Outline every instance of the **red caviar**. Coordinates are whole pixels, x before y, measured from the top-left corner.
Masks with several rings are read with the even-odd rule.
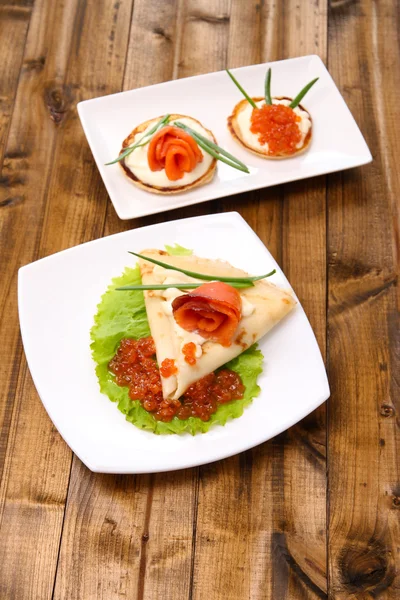
[[[204,421],[208,421],[211,415],[216,412],[218,405],[234,400],[243,398],[245,388],[238,374],[228,369],[224,369],[216,373],[212,373],[204,377],[188,388],[183,396],[183,405],[182,409],[187,415],[190,411],[191,415],[199,418]]]
[[[293,109],[287,106],[279,104],[274,104],[270,105],[264,105],[260,108],[253,109],[251,117],[251,124],[250,131],[258,135],[259,144],[268,144],[268,154],[272,155],[287,154],[293,154],[298,150],[297,145],[301,140],[301,133],[298,124],[302,119],[295,113]]]
[[[196,363],[196,347],[195,343],[191,342],[185,344],[182,349],[182,352],[185,358],[185,361],[190,365],[195,365]]]
[[[160,369],[160,372],[163,377],[167,378],[177,373],[179,371],[178,370],[173,359],[172,359],[167,358],[162,361]]]
[[[216,412],[219,404],[242,398],[245,388],[238,374],[228,369],[224,369],[206,376],[190,386],[179,400],[163,400],[160,372],[155,359],[155,347],[152,337],[137,340],[131,339],[122,339],[115,355],[109,364],[109,369],[115,376],[116,384],[129,387],[129,395],[132,400],[139,400],[145,410],[152,413],[157,420],[168,422],[176,417],[184,421],[191,416],[198,417],[204,421],[208,421],[211,415]],[[173,359],[166,359],[162,364],[170,360],[176,369]]]

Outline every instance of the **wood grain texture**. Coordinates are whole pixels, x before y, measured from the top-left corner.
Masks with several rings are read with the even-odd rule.
[[[73,91],[73,102],[64,117],[57,145],[54,150],[53,159],[54,164],[49,183],[49,194],[40,246],[40,255],[44,256],[64,248],[102,236],[106,207],[107,195],[98,172],[93,166],[93,158],[84,138],[75,103],[86,99],[119,91],[122,85],[133,4],[132,0],[118,1],[114,3],[105,1],[100,3],[95,0],[89,0],[79,4],[79,20],[75,26],[71,60],[65,89]],[[97,51],[93,53],[94,41],[99,37],[104,43],[94,45]]]
[[[268,566],[270,560],[272,507],[267,498],[268,481],[271,476],[271,466],[268,462],[269,452],[264,447],[255,453],[256,461],[252,452],[208,466],[200,468],[200,480],[193,557],[193,576],[191,598],[230,598],[267,597],[268,583]],[[192,75],[200,72],[218,70],[228,66],[228,55],[235,65],[244,64],[248,61],[259,62],[260,56],[257,35],[252,39],[250,33],[253,27],[260,27],[260,14],[255,2],[245,3],[204,2],[187,2],[186,17],[182,34],[182,48],[183,64],[178,73],[183,76]],[[267,222],[266,230],[271,230],[276,214],[274,202],[265,210],[260,193],[255,193],[249,198],[240,197],[221,200],[213,206],[206,206],[205,211],[239,209],[245,218],[258,213],[260,223]],[[240,22],[245,12],[245,21]],[[200,47],[203,55],[197,52]]]
[[[49,117],[47,94],[49,82],[56,86],[60,84],[67,68],[69,48],[75,13],[73,3],[67,11],[62,5],[38,1],[33,10],[6,148],[2,180],[4,184],[1,191],[3,199],[13,199],[3,205],[1,215],[2,251],[0,257],[2,280],[2,316],[0,330],[2,341],[1,361],[2,369],[2,384],[6,394],[0,413],[1,437],[0,471],[3,475],[0,488],[0,597],[5,598],[50,598],[52,593],[69,474],[70,452],[53,427],[38,399],[26,367],[25,359],[21,359],[21,348],[16,301],[16,276],[18,267],[36,258],[46,197],[46,185],[52,159],[51,152],[57,133],[54,120]]]
[[[184,20],[182,26],[182,42],[179,55],[179,77],[184,77],[209,72],[211,64],[213,71],[223,69],[226,64],[230,19],[230,0],[216,0],[212,2],[208,0],[188,0],[185,4]]]
[[[326,519],[326,405],[322,407],[287,432],[284,459],[284,486],[285,508],[284,524],[282,533],[286,539],[289,574],[287,592],[287,598],[325,598],[327,592]],[[291,184],[285,186],[282,231],[282,266],[309,317],[324,358],[326,353],[326,182],[324,176]],[[290,2],[284,3],[283,28],[291,34],[283,37],[283,57],[317,53],[325,62],[327,57],[327,1],[320,0],[314,3],[304,3]]]
[[[340,600],[358,598],[394,599],[400,597],[399,558],[400,533],[399,528],[399,350],[400,346],[397,291],[399,235],[398,207],[399,181],[396,165],[399,150],[397,138],[389,132],[400,117],[398,103],[388,102],[400,78],[399,55],[395,46],[398,34],[395,2],[332,3],[330,19],[330,67],[350,108],[361,127],[374,156],[374,162],[367,167],[330,177],[329,190],[329,372],[332,388],[329,416],[329,546],[330,597]]]
[[[326,586],[325,487],[325,444],[324,413],[321,418],[310,419],[287,434],[260,448],[217,464],[201,468],[194,565],[193,598],[312,598],[325,597]],[[281,190],[263,190],[241,197],[221,200],[223,209],[238,209],[285,268],[289,268],[301,300],[318,307],[314,312],[322,348],[325,344],[325,184],[323,180],[315,184],[299,184],[285,187],[285,199]],[[255,2],[246,4],[245,11],[242,3],[232,3],[229,20],[228,56],[234,66],[289,56],[293,49],[278,42],[281,29],[292,32],[304,43],[311,28],[319,29],[319,46],[326,45],[326,12],[324,3],[320,8],[294,5],[286,14],[274,6],[272,10]],[[187,38],[183,33],[183,42],[198,47],[204,34],[202,26],[196,31],[192,22]],[[202,8],[205,22],[215,22],[216,6],[210,2],[206,13],[204,2]],[[312,282],[303,283],[303,262],[313,271]],[[268,48],[272,50],[279,48],[282,54],[264,56],[268,31]],[[222,36],[219,19],[216,35]],[[314,514],[309,514],[311,502]],[[230,511],[233,499],[235,510]],[[296,200],[302,205],[297,209]],[[218,7],[220,15],[225,13]]]
[[[4,452],[1,457],[5,472],[0,490],[1,513],[0,550],[2,559],[0,567],[1,597],[34,598],[50,598],[52,594],[71,462],[71,453],[46,417],[23,361],[19,369],[21,351],[16,305],[16,268],[43,255],[53,240],[52,252],[60,248],[60,231],[65,233],[69,246],[81,242],[96,226],[90,221],[96,216],[86,209],[91,196],[78,196],[83,187],[78,182],[77,204],[83,210],[69,212],[63,208],[71,205],[71,193],[77,181],[70,175],[79,176],[84,169],[75,167],[79,154],[66,137],[73,122],[78,140],[82,132],[72,103],[80,82],[71,78],[84,40],[83,25],[92,39],[102,31],[106,40],[112,30],[118,29],[118,43],[115,49],[110,40],[104,55],[98,54],[98,61],[85,61],[87,77],[94,84],[93,68],[97,67],[97,72],[103,86],[103,77],[118,70],[115,57],[120,56],[121,68],[124,64],[131,5],[122,4],[120,19],[113,20],[117,9],[106,2],[87,4],[82,2],[55,3],[37,0],[33,13],[23,63],[35,66],[21,73],[6,151],[7,192],[21,200],[3,207],[2,235],[6,241],[1,258],[6,283],[4,305],[6,318],[1,321],[7,351],[2,362],[10,376],[3,380],[9,393],[1,415]],[[116,91],[121,84],[121,75],[114,88],[110,77],[109,91]],[[93,187],[91,180],[85,178],[88,189]],[[63,151],[57,155],[61,143]],[[103,204],[103,219],[105,211],[105,198]]]
[[[180,39],[181,12],[184,4],[181,0],[152,0],[148,3],[141,1],[135,2],[129,39],[126,67],[124,77],[123,89],[133,89],[169,80],[173,77],[176,63],[178,59]]]
[[[55,594],[55,598],[62,600],[68,592],[70,599],[101,599],[110,600],[119,598],[162,599],[188,598],[191,578],[194,511],[196,507],[197,481],[197,470],[149,476],[124,477],[102,476],[91,473],[75,457],[71,476],[71,492],[68,499]],[[176,28],[180,18],[179,3],[135,0],[123,87],[127,89],[157,83],[172,77],[176,58]],[[106,235],[120,231],[126,226],[116,218],[114,210],[110,207],[104,228]],[[97,175],[96,165],[91,160],[93,173]],[[156,69],[146,68],[149,63],[154,64]],[[102,492],[106,481],[107,493]],[[74,574],[79,568],[79,578]],[[122,484],[125,492],[119,492]],[[88,498],[83,503],[80,498]]]
[[[398,211],[400,138],[395,134],[400,118],[396,97],[400,71],[397,10],[395,0],[376,2],[331,0],[328,20],[326,0],[309,2],[265,0],[69,0],[63,3],[46,0],[0,0],[0,39],[6,50],[0,68],[0,154],[5,150],[0,181],[0,301],[0,375],[4,398],[0,403],[0,600],[110,600],[128,598],[139,600],[314,600],[327,597],[333,600],[391,600],[400,597],[399,375],[400,371],[399,290],[400,223]],[[71,452],[52,425],[34,389],[22,351],[16,307],[16,275],[18,267],[45,255],[94,238],[165,220],[237,209],[282,265],[309,316],[324,357],[326,348],[332,394],[327,425],[325,406],[275,439],[241,455],[200,468],[173,473],[138,476],[93,475]],[[83,99],[201,73],[311,53],[318,53],[328,65],[369,143],[375,159],[372,165],[327,178],[320,178],[252,192],[125,222],[119,221],[104,188],[77,117],[76,103]],[[326,326],[327,282],[329,315],[328,336]]]
[[[20,73],[26,38],[32,11],[33,0],[31,1],[20,0],[14,3],[10,3],[0,2],[0,29],[1,53],[2,59],[0,63],[0,162],[2,162],[3,156],[4,146],[7,136],[13,108],[18,79]],[[0,178],[0,186],[3,183]]]
[[[3,465],[22,349],[20,339],[16,299],[17,269],[36,258],[46,200],[47,182],[52,163],[52,150],[58,131],[49,109],[50,98],[60,87],[67,68],[70,42],[74,19],[74,5],[70,4],[66,13],[57,5],[38,1],[32,15],[10,128],[2,170],[0,193],[0,237],[2,241],[2,251],[0,255],[0,272],[3,285],[0,292],[2,314],[8,316],[0,321],[0,333],[2,341],[0,367],[1,379],[7,394],[7,400],[0,405],[1,438],[0,445],[0,474]],[[63,21],[64,29],[59,25]]]

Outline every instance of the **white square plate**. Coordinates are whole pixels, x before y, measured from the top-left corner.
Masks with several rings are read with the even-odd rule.
[[[329,388],[322,358],[311,327],[300,304],[259,343],[265,358],[264,371],[259,380],[262,391],[241,417],[193,437],[189,434],[160,436],[139,429],[129,423],[108,398],[100,393],[90,349],[90,331],[100,298],[113,278],[121,274],[125,267],[134,264],[128,250],[139,251],[146,247],[162,248],[166,244],[178,243],[191,248],[200,256],[225,259],[238,267],[253,273],[266,272],[276,267],[277,273],[271,279],[276,284],[288,288],[289,284],[276,262],[246,222],[235,212],[163,223],[114,235],[72,248],[20,268],[18,299],[21,330],[27,360],[38,393],[52,421],[70,447],[90,469],[97,472],[134,473],[167,471],[208,463],[240,452],[262,443],[299,421],[329,397]],[[52,350],[55,339],[58,349]]]
[[[263,159],[247,151],[233,140],[227,128],[227,119],[233,108],[243,97],[224,71],[173,81],[85,101],[78,104],[78,111],[86,136],[105,185],[120,219],[136,218],[217,198],[358,166],[370,162],[372,158],[361,132],[325,66],[318,56],[312,55],[273,63],[256,65],[231,70],[251,96],[263,96],[265,74],[268,67],[272,66],[272,95],[293,97],[314,77],[320,78],[307,95],[303,103],[313,117],[313,138],[310,148],[304,153],[290,159],[275,161]],[[140,123],[166,113],[175,113],[193,116],[214,133],[220,145],[248,165],[250,171],[248,175],[219,162],[216,175],[210,183],[177,195],[161,196],[139,189],[126,177],[118,164],[109,166],[104,164],[117,157],[124,139]]]

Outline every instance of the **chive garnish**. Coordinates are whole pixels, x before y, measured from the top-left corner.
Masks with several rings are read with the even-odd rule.
[[[230,161],[222,156],[210,146],[204,142],[195,135],[193,137],[199,146],[214,158],[223,162],[229,166],[236,169],[249,174],[249,171],[247,167],[243,167],[239,165],[235,162]]]
[[[271,105],[272,105],[271,90],[270,92],[271,86],[271,68],[269,68],[266,74],[265,83],[265,100],[266,104]]]
[[[114,160],[106,164],[106,166],[114,164],[122,160],[137,148],[145,145],[150,142],[151,136],[155,133],[164,125],[168,122],[171,115],[167,114],[159,121],[145,134],[132,146],[129,147],[124,151]]]
[[[163,290],[171,288],[182,289],[194,289],[199,287],[202,283],[172,283],[170,284],[155,284],[133,285],[129,285],[117,288],[114,288],[118,291],[123,291],[132,290],[136,291],[159,290]],[[253,283],[249,281],[250,282],[229,282],[229,286],[230,285],[235,288],[240,289],[251,287],[253,287]]]
[[[236,79],[228,69],[226,69],[226,71],[229,76],[240,91],[247,100],[253,107],[253,108],[257,108],[256,104],[255,103],[252,98],[248,95]]]
[[[177,271],[193,278],[208,281],[218,281],[225,282],[230,284],[235,283],[251,283],[271,276],[277,271],[274,269],[265,275],[236,278],[232,277],[221,277],[213,275],[208,275],[190,271],[159,261],[131,251],[129,253],[137,257],[167,269]]]
[[[191,135],[198,145],[215,158],[230,166],[246,173],[250,173],[248,167],[238,159],[222,148],[186,125],[178,121],[173,124],[182,129]]]
[[[317,77],[306,85],[300,92],[292,101],[289,106],[289,107],[293,109],[297,107],[301,101],[310,89],[316,82],[319,78]]]

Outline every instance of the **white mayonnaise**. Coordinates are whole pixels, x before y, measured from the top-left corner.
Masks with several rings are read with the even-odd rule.
[[[180,342],[180,347],[181,353],[184,346],[192,341],[196,345],[195,356],[196,358],[200,358],[202,354],[202,349],[201,347],[207,340],[200,335],[194,332],[189,332],[185,330],[178,325],[173,317],[173,313],[172,304],[175,298],[187,293],[176,288],[169,288],[164,290],[162,294],[165,300],[162,304],[162,309],[166,315],[172,317],[174,330]],[[179,278],[175,277],[168,277],[164,279],[163,283],[167,284],[174,283],[180,283]],[[176,272],[178,276],[179,274],[181,281],[184,277],[183,283],[187,283],[188,278],[180,273]]]
[[[253,304],[246,299],[242,294],[241,296],[241,300],[242,304],[241,311],[242,318],[250,316],[254,312],[255,308]]]

